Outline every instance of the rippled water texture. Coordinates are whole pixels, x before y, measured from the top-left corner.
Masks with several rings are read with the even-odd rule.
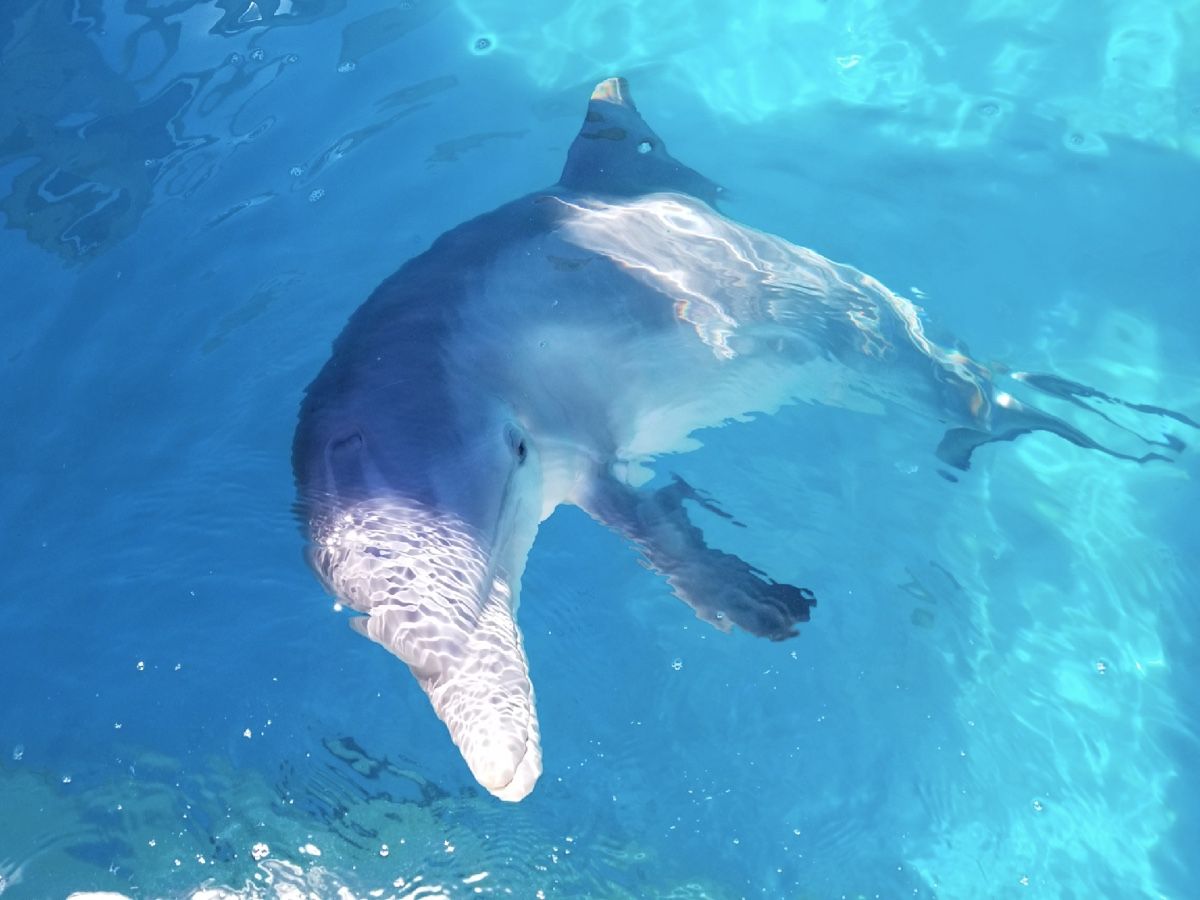
[[[347,318],[380,281],[452,226],[556,180],[596,80],[623,73],[672,154],[724,187],[724,214],[867,272],[920,305],[930,338],[993,366],[1056,373],[1200,419],[1196,284],[1200,282],[1200,3],[1184,2],[767,3],[220,0],[216,3],[76,0],[0,6],[0,523],[0,894],[7,900],[110,890],[130,897],[309,896],[784,897],[1188,897],[1195,891],[1200,808],[1198,773],[1196,447],[1173,463],[1127,464],[1040,434],[982,450],[956,484],[937,475],[938,426],[806,405],[700,433],[701,448],[658,465],[710,493],[737,522],[694,511],[708,541],[821,598],[799,638],[777,644],[716,631],[694,617],[620,540],[570,509],[544,523],[526,572],[519,616],[539,708],[546,771],[528,800],[505,806],[479,789],[405,667],[349,630],[303,562],[288,455],[300,397]]]

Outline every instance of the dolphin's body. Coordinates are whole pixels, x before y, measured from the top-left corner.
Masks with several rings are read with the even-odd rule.
[[[409,665],[479,782],[501,799],[518,800],[529,794],[542,769],[534,694],[515,617],[523,568],[540,523],[560,504],[574,504],[632,541],[702,619],[778,640],[793,635],[816,601],[810,591],[769,581],[744,561],[707,546],[683,509],[683,499],[702,499],[681,481],[654,493],[637,489],[645,460],[687,447],[693,430],[801,400],[876,411],[895,404],[948,423],[938,454],[947,464],[966,469],[973,447],[1035,430],[1049,430],[1077,444],[1139,461],[1167,457],[1182,446],[1170,437],[1142,456],[1117,452],[998,389],[985,367],[926,339],[913,306],[861,272],[724,218],[711,208],[717,186],[672,158],[635,109],[623,79],[609,79],[597,87],[559,183],[453,229],[384,282],[351,319],[303,401],[293,461],[312,563],[330,591],[360,615],[351,624]],[[1058,377],[1026,376],[1025,384],[1082,405],[1109,404],[1195,423],[1156,407],[1136,407]]]

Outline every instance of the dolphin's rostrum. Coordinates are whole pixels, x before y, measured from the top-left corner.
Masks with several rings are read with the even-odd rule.
[[[311,563],[330,591],[357,613],[353,626],[408,664],[478,781],[500,799],[519,800],[531,791],[543,768],[533,690],[516,617],[522,572],[540,523],[560,504],[575,504],[631,541],[697,615],[726,631],[733,626],[775,640],[790,637],[816,602],[811,591],[773,582],[741,559],[707,546],[688,516],[683,501],[708,502],[681,480],[657,491],[640,490],[649,459],[686,448],[695,429],[796,402],[817,402],[871,412],[901,407],[948,424],[937,454],[949,465],[965,470],[975,447],[1035,430],[1050,431],[1080,446],[1143,462],[1172,457],[1183,445],[1173,434],[1150,439],[1125,424],[1109,430],[1135,448],[1110,446],[1002,391],[987,368],[926,338],[913,305],[853,268],[726,219],[711,208],[721,189],[673,158],[636,110],[624,80],[613,78],[598,85],[558,183],[455,228],[385,281],[352,317],[303,401],[294,447],[294,465]],[[1063,397],[1114,425],[1093,403],[1150,420],[1194,426],[1186,417],[1144,404],[1130,404],[1060,377],[1017,374],[1013,385]]]

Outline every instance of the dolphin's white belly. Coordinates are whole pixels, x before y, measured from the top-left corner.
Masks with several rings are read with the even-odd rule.
[[[677,194],[655,194],[617,202],[550,197],[563,213],[560,228],[512,248],[490,271],[489,283],[504,288],[485,290],[479,299],[480,334],[500,334],[487,355],[513,360],[509,375],[540,435],[634,467],[653,456],[695,448],[694,431],[757,413],[771,414],[791,402],[812,402],[879,414],[887,401],[920,403],[934,347],[925,340],[912,305],[853,268],[836,264],[812,251],[728,220],[700,201]],[[579,466],[565,462],[547,497],[569,497]],[[462,356],[476,359],[482,351],[473,347]]]
[[[664,193],[617,202],[553,199],[564,213],[561,227],[499,260],[490,281],[507,289],[485,293],[480,313],[505,335],[497,352],[519,362],[511,374],[541,434],[594,450],[633,467],[629,481],[638,482],[637,464],[658,455],[695,448],[694,431],[758,413],[769,414],[792,402],[810,402],[881,413],[884,399],[902,399],[909,389],[892,364],[880,366],[881,357],[901,351],[928,363],[929,356],[913,350],[912,338],[923,339],[912,305],[850,267],[835,264],[816,253],[731,221],[693,198]],[[569,497],[575,466],[565,464],[548,497]]]
[[[702,428],[713,427],[757,413],[770,414],[793,402],[821,402],[875,413],[884,411],[881,403],[855,387],[861,380],[853,371],[830,359],[814,358],[798,366],[790,366],[768,356],[746,360],[717,362],[712,380],[696,381],[680,371],[669,380],[642,386],[642,393],[630,393],[627,404],[628,417],[618,450],[618,457],[635,461],[667,453],[688,451],[700,445],[692,434]]]
[[[829,357],[813,356],[799,365],[790,354],[767,351],[717,356],[686,327],[649,332],[630,343],[627,336],[595,329],[547,325],[532,330],[521,353],[520,394],[529,401],[530,424],[540,437],[544,482],[543,518],[561,503],[571,502],[577,488],[587,483],[594,465],[613,465],[617,476],[636,486],[650,475],[644,464],[657,456],[698,448],[694,432],[759,413],[768,415],[793,402],[815,402],[873,413],[883,412],[883,404],[869,393],[862,374]]]

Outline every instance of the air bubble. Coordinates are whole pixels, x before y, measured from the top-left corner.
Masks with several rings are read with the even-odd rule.
[[[683,662],[681,658],[675,658],[671,664],[672,669],[676,671],[680,671],[683,667]]]
[[[325,190],[322,188],[317,188],[310,192],[308,196],[308,202],[313,203],[320,201],[325,195]]]
[[[300,177],[303,173],[303,168],[300,166],[294,166],[289,169],[289,175],[293,177]]]
[[[253,51],[250,55],[251,59],[258,61],[262,61],[265,57],[265,53],[263,49],[259,48]]]
[[[1081,131],[1072,131],[1064,134],[1063,141],[1065,147],[1074,152],[1098,155],[1105,155],[1108,151],[1107,144],[1100,135]]]
[[[338,65],[337,70],[340,73],[346,73],[354,71],[356,67],[356,62],[347,60]]]
[[[979,107],[979,111],[983,116],[992,117],[998,114],[999,110],[998,104],[991,102],[985,102]]]
[[[642,140],[637,146],[637,150],[639,154],[647,154],[654,148],[651,142],[647,140]]]
[[[471,41],[470,52],[475,55],[485,55],[493,51],[496,46],[496,38],[492,35],[481,35],[476,37]]]

